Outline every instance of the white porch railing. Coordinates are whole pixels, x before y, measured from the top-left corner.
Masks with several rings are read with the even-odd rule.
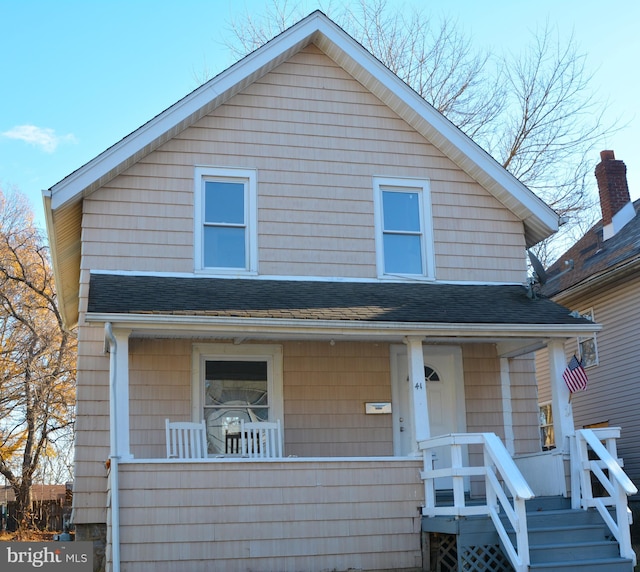
[[[424,470],[421,474],[425,488],[425,505],[423,515],[428,516],[447,515],[452,516],[489,515],[507,551],[507,556],[517,572],[527,572],[530,561],[525,502],[535,496],[500,439],[494,433],[475,433],[473,434],[452,434],[433,438],[419,442],[419,448],[423,451],[424,463]],[[481,476],[484,480],[486,491],[486,499],[485,504],[466,506],[464,479],[473,476]],[[435,479],[452,478],[453,506],[437,506]],[[482,447],[483,457],[483,464],[476,466],[463,466],[463,446],[478,445]],[[434,469],[434,450],[441,447],[447,447],[451,452],[451,467]],[[501,507],[515,532],[515,547],[499,515]]]
[[[628,507],[627,497],[638,492],[635,486],[622,469],[622,463],[617,456],[616,440],[620,435],[620,428],[578,429],[571,441],[572,447],[571,455],[572,463],[572,508],[588,508],[595,507],[619,543],[621,557],[632,559],[635,567],[636,555],[632,548],[630,535],[631,513]],[[607,495],[595,496],[590,475],[595,476]],[[615,507],[615,520],[611,515],[607,507]],[[594,458],[589,458],[589,451],[591,451]]]

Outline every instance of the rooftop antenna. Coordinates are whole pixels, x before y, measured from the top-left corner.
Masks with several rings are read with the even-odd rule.
[[[527,296],[533,300],[538,298],[539,287],[543,286],[547,281],[547,275],[541,262],[529,249],[528,251],[528,255],[533,271],[531,278],[529,280]]]

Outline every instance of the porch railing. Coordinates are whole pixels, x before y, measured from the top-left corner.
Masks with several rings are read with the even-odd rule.
[[[577,430],[572,440],[572,497],[573,507],[586,509],[595,507],[619,543],[621,557],[632,559],[636,565],[636,555],[632,548],[630,535],[631,513],[628,507],[627,496],[636,494],[638,490],[622,469],[622,463],[617,456],[616,439],[620,437],[620,427]],[[601,489],[594,491],[592,476],[594,476]],[[609,511],[609,507],[615,507],[615,520]]]
[[[428,439],[419,443],[419,447],[423,452],[424,470],[421,474],[425,488],[425,505],[422,515],[429,516],[447,515],[452,516],[489,515],[516,572],[527,572],[530,561],[525,501],[533,498],[534,494],[501,441],[494,433],[475,433],[473,434],[452,434]],[[465,479],[476,476],[483,478],[487,497],[483,504],[468,505],[465,496]],[[453,494],[453,506],[437,506],[436,489],[436,479],[451,478]],[[483,465],[464,466],[465,456],[464,449],[470,445],[481,446]],[[451,453],[451,466],[435,469],[434,464],[434,451],[445,446]],[[502,508],[515,534],[515,546],[498,513]]]

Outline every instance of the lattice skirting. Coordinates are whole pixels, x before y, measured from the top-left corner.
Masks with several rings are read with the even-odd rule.
[[[513,572],[513,568],[499,546],[495,545],[469,546],[458,546],[457,537],[454,535],[438,533],[430,533],[431,572]]]

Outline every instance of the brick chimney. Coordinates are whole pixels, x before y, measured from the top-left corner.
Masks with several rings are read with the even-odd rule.
[[[635,217],[635,211],[631,204],[626,175],[626,166],[623,161],[615,159],[614,150],[603,150],[600,154],[601,161],[595,168],[595,175],[598,185],[601,205],[604,240],[613,237],[628,221]],[[631,207],[620,213],[626,205],[631,205]]]

